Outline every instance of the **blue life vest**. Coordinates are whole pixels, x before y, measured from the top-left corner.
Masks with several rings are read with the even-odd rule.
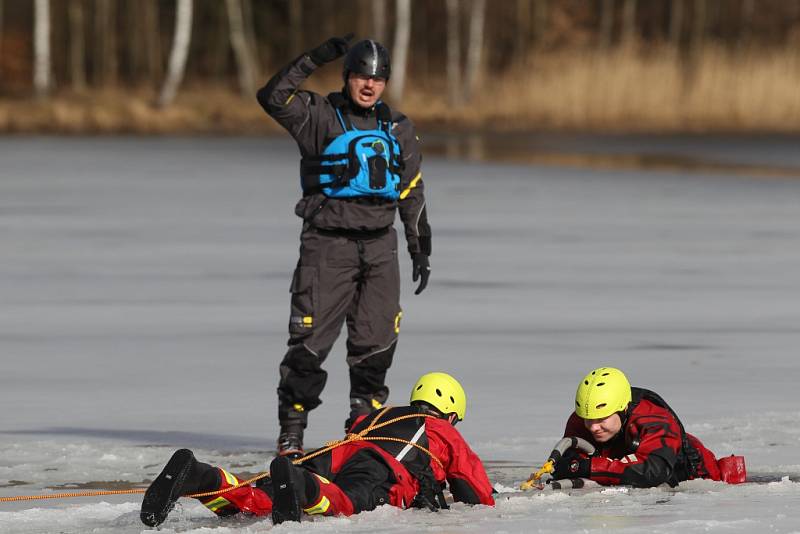
[[[351,126],[341,111],[340,106],[336,106],[335,110],[344,132],[332,140],[319,156],[307,156],[301,159],[301,185],[305,195],[321,192],[329,198],[379,197],[394,200],[399,199],[402,162],[400,145],[391,131],[391,112],[385,104],[379,101],[376,105],[377,128],[369,130],[359,130]]]

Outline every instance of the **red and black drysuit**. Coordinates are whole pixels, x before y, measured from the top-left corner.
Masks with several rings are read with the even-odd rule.
[[[288,349],[280,365],[279,418],[282,427],[306,426],[308,412],[319,405],[328,374],[321,366],[346,322],[347,328],[347,360],[351,382],[350,399],[366,409],[356,412],[365,414],[375,406],[385,404],[389,394],[385,379],[396,348],[401,320],[398,240],[393,224],[398,213],[403,224],[408,253],[430,256],[431,252],[431,229],[428,222],[421,168],[421,152],[414,126],[406,116],[381,103],[366,110],[353,103],[345,90],[325,96],[299,88],[319,66],[305,53],[273,76],[257,95],[259,103],[270,116],[289,132],[297,144],[303,160],[320,156],[333,139],[345,132],[336,111],[356,130],[373,130],[386,121],[401,150],[401,168],[398,200],[378,197],[332,198],[317,190],[305,190],[294,211],[303,221],[299,260],[293,276]]]
[[[628,485],[636,487],[653,487],[666,483],[673,487],[682,481],[698,478],[723,480],[715,455],[694,436],[685,432],[682,424],[675,413],[660,396],[649,390],[633,387],[632,392],[632,401],[624,413],[620,413],[623,425],[621,431],[607,443],[596,442],[580,417],[573,412],[566,425],[564,435],[583,438],[596,447],[596,454],[588,459],[584,454],[578,461],[565,455],[560,462],[569,463],[569,468],[556,467],[557,478],[587,478],[603,485]]]
[[[355,434],[363,430],[380,414],[381,423],[407,414],[420,414],[420,417],[406,419],[370,432],[368,437],[389,437],[415,443],[429,451],[432,456],[414,446],[392,441],[351,441],[300,465],[315,475],[319,485],[319,495],[303,509],[309,514],[348,515],[370,510],[384,504],[405,508],[439,503],[437,499],[446,483],[455,501],[471,504],[494,505],[493,489],[480,459],[470,448],[459,432],[447,420],[424,416],[420,408],[410,406],[391,408],[360,417],[349,431]],[[272,493],[271,480],[265,477],[255,486],[244,486],[222,494],[200,499],[204,505],[219,515],[229,515],[242,512],[267,516],[272,510]],[[238,484],[238,478],[220,468],[219,473],[219,487],[204,490],[222,489]]]

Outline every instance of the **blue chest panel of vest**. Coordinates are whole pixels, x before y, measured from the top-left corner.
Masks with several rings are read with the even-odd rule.
[[[319,191],[331,198],[377,197],[395,200],[399,198],[402,161],[401,150],[396,138],[390,133],[388,124],[380,123],[378,128],[369,130],[348,129],[338,109],[337,114],[345,131],[330,142],[325,148],[320,156],[305,157],[301,162],[301,186],[306,194]]]

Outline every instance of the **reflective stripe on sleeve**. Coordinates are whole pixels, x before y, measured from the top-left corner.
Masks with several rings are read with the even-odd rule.
[[[420,171],[406,189],[402,191],[399,197],[401,200],[406,198],[410,194],[411,190],[415,188],[422,177],[422,173]]]

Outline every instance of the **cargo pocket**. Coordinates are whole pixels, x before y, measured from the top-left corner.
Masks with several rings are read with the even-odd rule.
[[[369,157],[367,161],[369,172],[369,183],[370,189],[377,191],[382,190],[386,187],[387,161],[381,156]]]
[[[299,335],[310,334],[314,327],[317,293],[317,269],[314,267],[298,266],[294,273],[290,290],[292,295],[291,300],[291,313],[289,327],[290,334],[295,335]]]

